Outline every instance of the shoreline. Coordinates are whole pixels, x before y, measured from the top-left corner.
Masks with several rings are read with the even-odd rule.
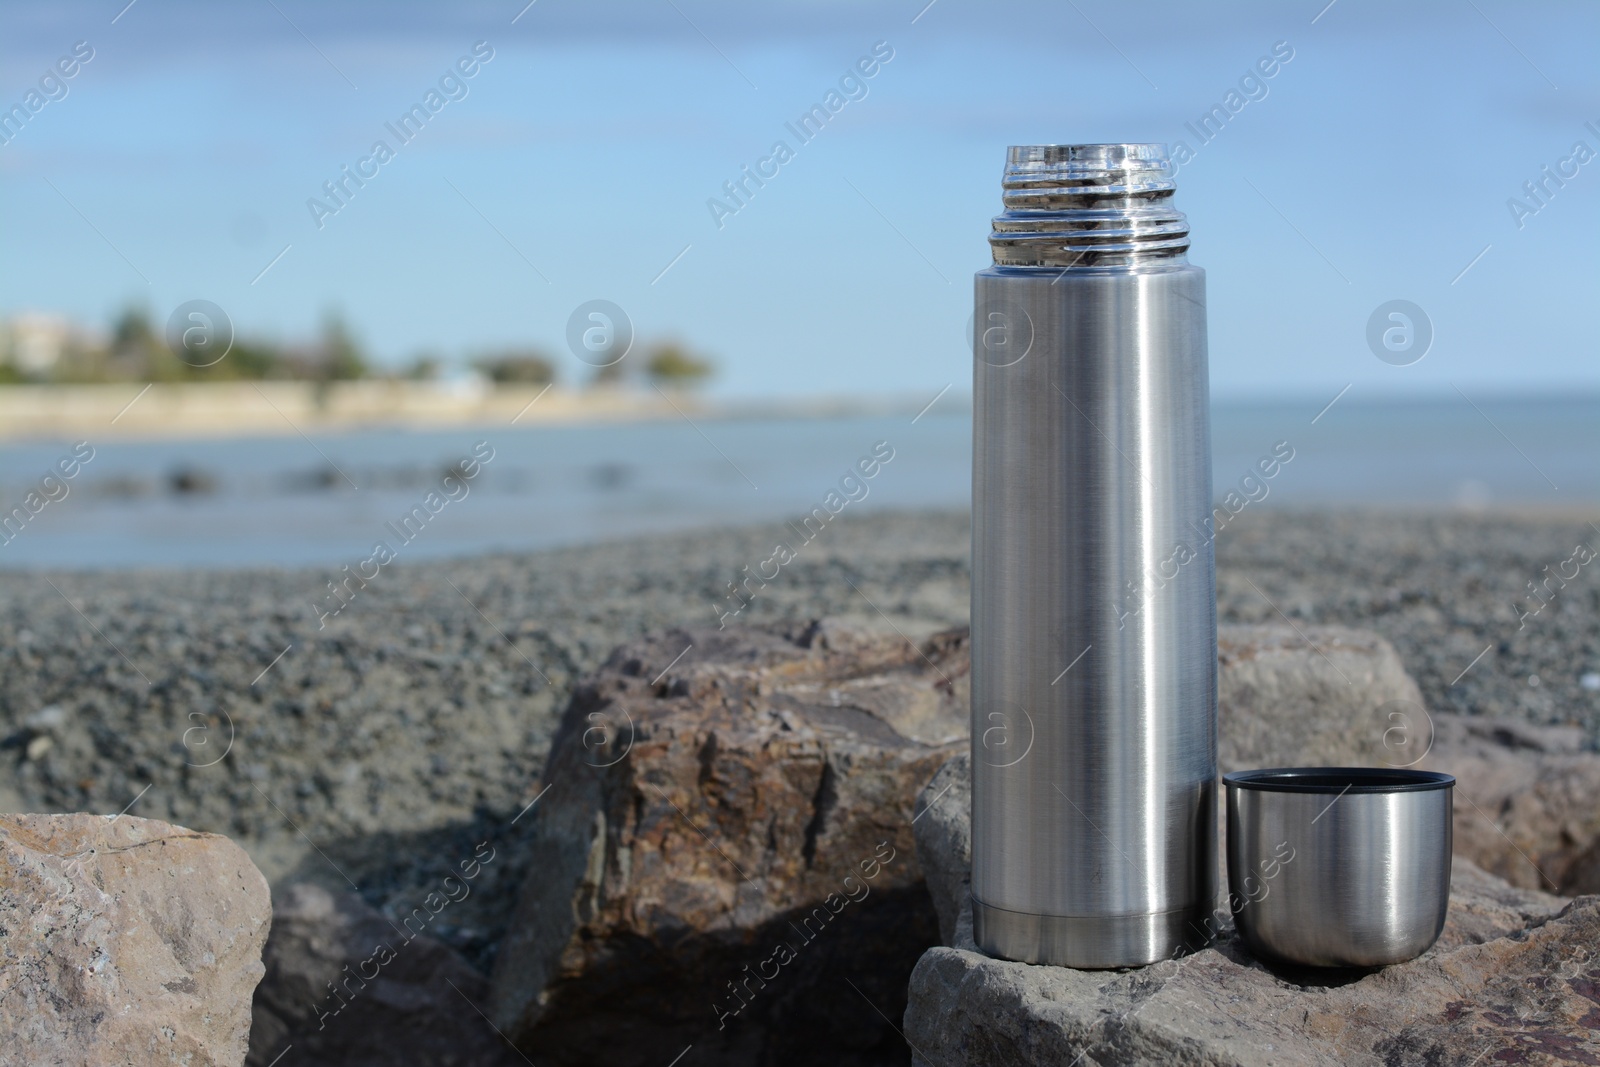
[[[1481,509],[1449,504],[1406,503],[1393,505],[1333,506],[1277,504],[1252,510],[1266,524],[1306,521],[1336,515],[1345,520],[1381,525],[1438,522],[1491,523],[1539,529],[1570,522],[1579,533],[1600,519],[1600,501],[1563,503],[1497,503]],[[515,566],[539,557],[577,552],[625,552],[633,554],[660,541],[665,546],[706,538],[758,540],[765,531],[794,537],[792,528],[780,521],[753,520],[667,527],[647,532],[621,532],[597,538],[581,537],[531,548],[499,547],[484,549],[464,547],[459,550],[421,554],[395,563],[398,572],[468,565]],[[31,564],[9,565],[0,553],[0,577],[22,578],[33,575],[149,578],[155,580],[193,574],[269,578],[331,575],[346,561],[315,563],[198,564],[187,562],[67,566]],[[906,508],[892,507],[857,509],[851,522],[888,522],[923,514],[970,523],[970,510],[955,508]],[[1226,539],[1227,530],[1218,532],[1218,541]]]
[[[942,389],[873,393],[820,393],[797,396],[708,396],[699,391],[624,385],[578,388],[564,385],[498,384],[480,380],[416,381],[397,379],[364,379],[329,383],[284,380],[83,384],[0,384],[0,444],[53,443],[80,438],[111,441],[176,441],[215,438],[279,438],[307,432],[323,435],[384,431],[405,432],[462,430],[495,425],[536,426],[599,426],[693,419],[711,421],[822,419],[844,417],[971,413],[970,386],[954,382]],[[1525,392],[1498,394],[1487,402],[1492,409],[1548,408],[1559,410],[1600,407],[1600,392],[1581,387],[1569,393]],[[1405,409],[1427,412],[1464,406],[1457,397],[1422,393],[1361,395],[1343,402],[1372,416]],[[1326,403],[1322,397],[1295,393],[1269,396],[1242,394],[1213,397],[1213,413],[1275,412],[1301,406],[1312,415]]]
[[[670,421],[691,417],[713,421],[816,418],[913,414],[929,406],[929,396],[904,394],[865,398],[845,394],[786,399],[709,399],[691,391],[624,388],[573,389],[556,385],[498,385],[476,382],[363,380],[346,382],[256,381],[0,386],[0,444],[52,443],[71,439],[144,441],[271,437],[374,431],[444,431],[493,425],[574,426]],[[940,393],[940,405],[971,405],[969,396]]]

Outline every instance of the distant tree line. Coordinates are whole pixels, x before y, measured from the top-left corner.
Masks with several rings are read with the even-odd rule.
[[[324,318],[316,339],[295,345],[236,336],[225,357],[208,366],[194,366],[172,353],[163,334],[163,326],[139,308],[129,308],[116,318],[107,337],[95,338],[78,331],[63,332],[52,359],[26,364],[0,345],[0,384],[30,382],[69,384],[148,381],[292,380],[325,383],[371,378],[437,379],[445,370],[445,361],[436,355],[421,354],[399,369],[375,367],[342,319],[333,313]],[[604,368],[585,367],[578,385],[617,386],[637,376],[663,388],[694,388],[714,375],[714,364],[668,341],[643,348]],[[471,367],[495,384],[543,386],[559,380],[559,362],[536,348],[510,348],[484,353],[470,360]]]
[[[140,381],[299,380],[328,382],[369,377],[371,365],[342,319],[335,315],[326,316],[316,340],[298,345],[284,345],[237,336],[223,358],[209,366],[198,366],[179,358],[168,346],[161,324],[155,323],[143,309],[131,308],[117,316],[108,335],[99,340],[76,330],[63,334],[53,358],[31,367],[21,366],[14,354],[0,362],[0,383],[35,382],[73,384]]]
[[[690,354],[679,345],[668,342],[649,347],[639,357],[632,353],[622,359],[591,371],[589,381],[593,385],[619,385],[638,373],[654,385],[679,388],[699,386],[715,373],[711,361]],[[540,350],[527,349],[496,352],[478,358],[472,364],[493,382],[541,385],[553,383],[558,379],[557,364]]]

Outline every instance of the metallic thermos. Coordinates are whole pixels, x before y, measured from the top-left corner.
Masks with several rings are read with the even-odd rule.
[[[975,941],[987,954],[1015,960],[1089,968],[1142,966],[1208,941],[1216,896],[1216,630],[1204,272],[1187,262],[1188,220],[1172,206],[1175,170],[1162,144],[1013,146],[1003,175],[1004,207],[990,235],[994,265],[976,275],[972,586],[973,821],[971,882]]]

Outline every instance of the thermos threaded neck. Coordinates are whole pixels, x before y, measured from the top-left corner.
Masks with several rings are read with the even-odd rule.
[[[1130,268],[1158,262],[1183,262],[1190,241],[1186,216],[1172,206],[1176,169],[1162,143],[1010,146],[1003,178],[1003,213],[994,219],[990,243],[996,265],[1065,268]]]

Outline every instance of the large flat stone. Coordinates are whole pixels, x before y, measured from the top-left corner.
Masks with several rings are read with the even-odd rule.
[[[966,882],[970,851],[970,807],[959,798],[971,766],[964,755],[946,765],[923,792],[916,834],[919,855],[935,899],[955,914],[940,913],[948,944],[926,952],[913,974],[904,1028],[918,1063],[930,1067],[1056,1063],[1239,1065],[1371,1065],[1517,1062],[1600,1063],[1600,897],[1572,902],[1509,884],[1457,856],[1447,925],[1437,944],[1419,959],[1372,973],[1270,969],[1243,952],[1224,913],[1216,945],[1186,957],[1128,971],[1079,971],[989,959],[973,946]]]
[[[918,1061],[928,1067],[1091,1062],[1096,1064],[1321,1065],[1461,1064],[1505,1062],[1593,1063],[1600,1059],[1600,967],[1593,957],[1600,929],[1600,899],[1585,896],[1552,918],[1535,920],[1506,936],[1449,951],[1438,947],[1421,959],[1340,986],[1318,976],[1273,973],[1243,954],[1230,939],[1214,949],[1133,972],[1080,972],[991,960],[969,948],[934,948],[925,955],[914,973],[905,1029]],[[1472,890],[1457,883],[1453,899],[1465,907]]]

